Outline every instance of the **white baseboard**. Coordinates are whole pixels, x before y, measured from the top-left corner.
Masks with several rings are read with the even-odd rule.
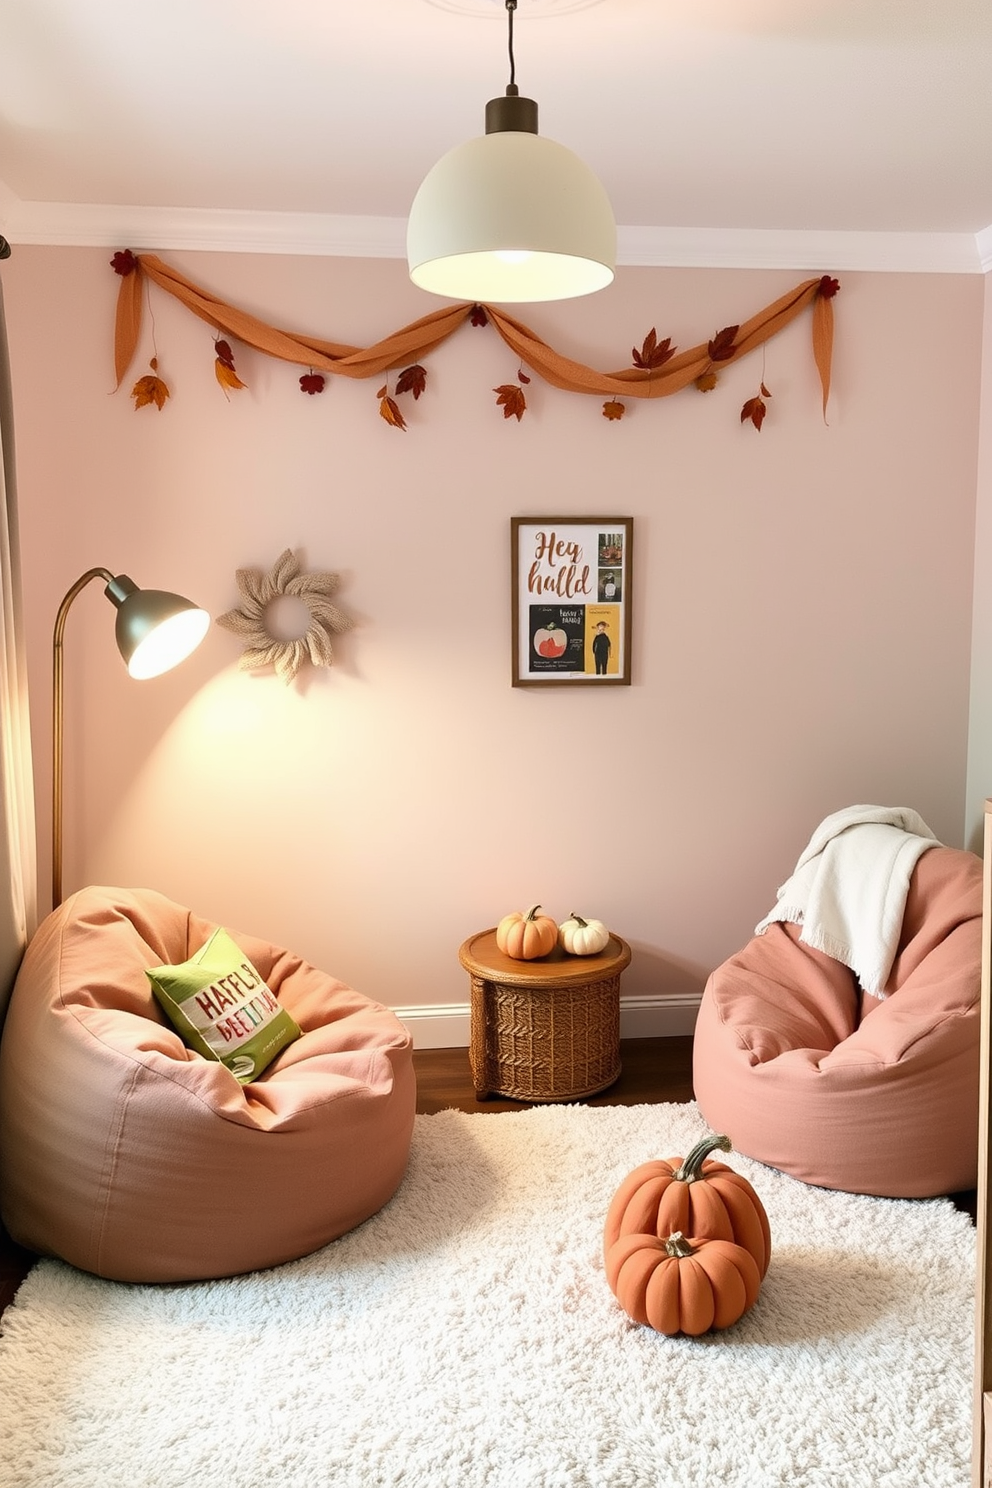
[[[621,1038],[647,1038],[692,1035],[701,996],[694,994],[686,994],[678,996],[646,998],[620,998]],[[467,1002],[443,1005],[406,1007],[394,1007],[393,1011],[410,1031],[417,1049],[468,1047],[470,1043],[470,1006]]]

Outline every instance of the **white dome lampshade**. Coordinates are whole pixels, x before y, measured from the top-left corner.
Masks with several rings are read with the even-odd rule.
[[[425,177],[412,204],[407,226],[407,255],[411,281],[437,295],[473,301],[528,302],[571,298],[603,289],[613,281],[616,256],[616,225],[607,193],[593,172],[566,147],[537,135],[537,102],[521,96],[512,80],[504,96],[493,99],[486,105],[486,133],[450,150]],[[511,24],[511,59],[514,0],[506,0]]]

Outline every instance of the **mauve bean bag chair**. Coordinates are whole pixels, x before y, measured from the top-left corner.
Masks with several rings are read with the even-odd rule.
[[[713,1129],[728,1134],[736,1150],[806,1182],[827,1188],[890,1197],[927,1197],[973,1188],[977,1180],[982,861],[969,852],[938,846],[923,852],[912,874],[897,954],[881,1000],[863,992],[847,966],[799,942],[800,926],[776,922],[711,974],[703,996],[694,1036],[694,1088],[700,1111]]]
[[[152,994],[145,967],[183,963],[217,927],[153,891],[90,887],[74,895],[44,921],[28,948],[14,988],[0,1044],[0,1210],[13,1240],[103,1277],[130,1282],[192,1281],[265,1268],[308,1254],[366,1220],[393,1195],[406,1170],[416,1099],[410,1036],[392,1012],[280,948],[233,930],[235,940],[303,1031],[253,1083],[242,1086],[224,1066],[189,1049],[166,1021]]]

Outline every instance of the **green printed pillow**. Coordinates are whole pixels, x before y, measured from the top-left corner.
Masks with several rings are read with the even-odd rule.
[[[248,958],[226,931],[218,927],[203,947],[183,964],[145,969],[157,1000],[185,1043],[207,1058],[222,1062],[242,1085],[254,1080],[283,1048],[301,1035],[302,1030],[278,1001]]]

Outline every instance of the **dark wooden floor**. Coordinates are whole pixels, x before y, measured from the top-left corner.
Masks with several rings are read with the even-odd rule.
[[[692,1099],[692,1036],[621,1041],[622,1072],[618,1081],[599,1095],[585,1098],[584,1105],[625,1105],[688,1101]],[[418,1113],[429,1114],[448,1108],[480,1113],[526,1109],[527,1102],[491,1096],[481,1100],[476,1097],[472,1084],[467,1048],[416,1051],[413,1056],[418,1082]]]
[[[588,1098],[584,1103],[594,1105],[625,1105],[686,1102],[692,1099],[692,1037],[626,1040],[621,1043],[622,1072],[617,1082],[602,1094]],[[414,1062],[418,1085],[417,1113],[432,1114],[445,1109],[482,1113],[524,1110],[528,1103],[491,1096],[481,1100],[475,1096],[466,1048],[415,1051]],[[15,1245],[0,1227],[0,1314],[9,1304],[34,1260],[34,1256]],[[975,1193],[952,1195],[958,1206],[975,1217]]]
[[[33,1255],[15,1244],[0,1224],[0,1315],[9,1305],[17,1289],[29,1270],[34,1259]]]

